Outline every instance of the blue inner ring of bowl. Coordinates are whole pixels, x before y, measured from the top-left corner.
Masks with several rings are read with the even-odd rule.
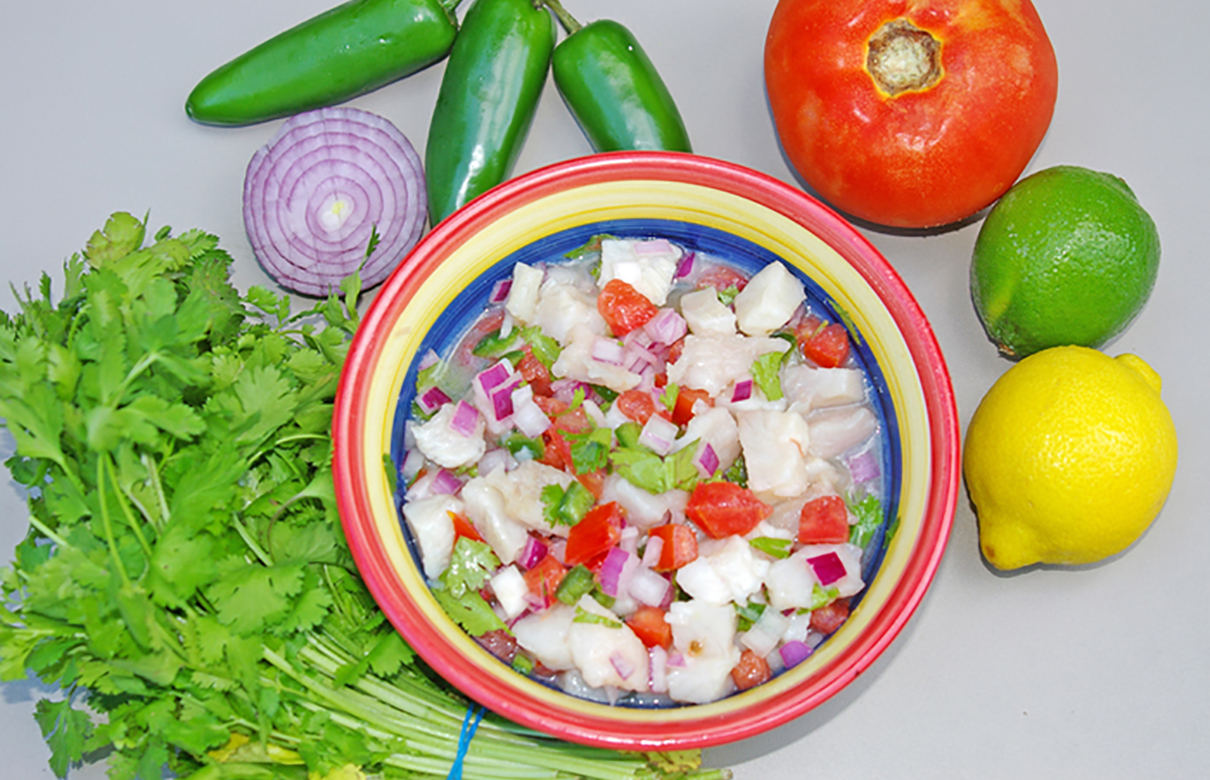
[[[419,358],[431,350],[443,358],[490,305],[488,300],[497,282],[510,277],[515,263],[556,262],[602,233],[621,238],[664,238],[688,250],[702,253],[731,265],[751,276],[769,263],[780,260],[805,284],[808,305],[833,321],[844,321],[852,336],[856,328],[841,316],[841,310],[819,285],[792,263],[751,241],[712,227],[684,221],[649,219],[604,220],[579,226],[544,237],[506,256],[470,283],[439,316],[423,339],[403,383],[393,425],[390,456],[395,464],[402,464],[405,456],[404,430],[412,409]],[[862,576],[868,587],[851,599],[851,607],[857,607],[884,560],[886,546],[897,525],[901,472],[901,445],[894,407],[882,372],[870,350],[867,340],[858,332],[850,341],[851,354],[872,388],[871,405],[878,419],[882,435],[883,522],[863,555]],[[397,483],[395,502],[404,539],[418,569],[422,568],[419,549],[402,515],[403,482]]]

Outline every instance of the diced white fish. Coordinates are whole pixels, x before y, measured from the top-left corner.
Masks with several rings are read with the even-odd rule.
[[[573,669],[575,665],[568,640],[574,616],[574,608],[557,602],[548,609],[524,616],[513,624],[511,630],[519,646],[548,668],[555,671]]]
[[[450,425],[457,410],[457,403],[448,403],[441,406],[433,416],[426,422],[411,428],[416,446],[427,459],[445,468],[457,468],[475,463],[482,457],[486,450],[484,434],[486,423],[484,417],[480,414],[471,433],[466,435],[452,429]]]
[[[720,300],[714,287],[708,286],[685,294],[680,298],[681,314],[687,322],[690,333],[701,336],[728,336],[736,333],[736,314]]]
[[[514,267],[510,289],[505,304],[505,309],[516,321],[527,325],[533,322],[539,298],[540,288],[544,278],[544,272],[540,269],[518,262]]]
[[[403,506],[403,515],[419,548],[425,576],[430,579],[437,579],[449,564],[455,539],[453,522],[449,513],[462,514],[464,510],[463,500],[451,495],[436,495],[425,498],[406,502]]]
[[[728,409],[715,406],[708,408],[697,414],[688,422],[684,434],[675,441],[672,451],[678,451],[694,442],[698,442],[699,452],[701,447],[708,443],[719,460],[718,472],[724,472],[731,467],[740,454],[741,450],[737,423]]]
[[[505,617],[510,620],[522,614],[529,607],[529,589],[524,577],[516,566],[511,564],[500,569],[489,579],[492,590],[505,613]]]
[[[810,433],[810,451],[821,458],[834,458],[867,440],[877,431],[878,425],[877,418],[866,405],[827,409],[812,413],[806,418]]]
[[[561,536],[567,536],[570,527],[562,525],[551,526],[545,517],[545,506],[541,497],[542,490],[552,484],[566,489],[575,478],[567,472],[530,459],[510,471],[497,468],[481,478],[483,482],[495,488],[500,494],[504,503],[504,511],[510,519],[528,529]]]
[[[693,598],[709,604],[745,603],[760,590],[769,566],[769,561],[755,552],[747,541],[737,535],[718,540],[705,540],[699,544],[699,555],[695,560],[678,570],[677,581],[681,588]]]
[[[798,411],[805,414],[810,410],[861,403],[865,398],[864,374],[857,368],[821,368],[802,363],[783,366],[780,377],[782,389],[791,403],[799,407]]]
[[[683,252],[679,247],[664,239],[620,239],[604,238],[601,243],[601,261],[598,284],[602,288],[610,281],[616,278],[629,284],[657,306],[662,306],[666,301]]]
[[[767,596],[770,606],[779,611],[804,608],[811,606],[813,589],[818,580],[802,556],[795,554],[786,558],[773,562],[766,573],[765,582]]]
[[[574,323],[568,331],[568,340],[551,369],[553,375],[560,378],[574,379],[591,384],[602,385],[619,393],[624,392],[638,385],[641,379],[639,375],[619,365],[603,362],[593,357],[594,344],[599,335],[586,325]]]
[[[528,530],[510,517],[505,507],[505,500],[501,492],[483,477],[477,477],[468,481],[462,488],[461,494],[467,516],[503,564],[514,562],[528,541]]]
[[[737,295],[733,303],[737,317],[739,331],[750,335],[764,336],[785,325],[806,297],[803,283],[780,262],[773,262],[754,275]]]
[[[670,382],[705,391],[712,397],[717,396],[740,379],[748,376],[753,361],[761,355],[772,352],[783,353],[789,348],[788,342],[780,338],[766,337],[746,337],[741,334],[700,336],[691,333],[684,339],[684,348],[678,360],[668,366],[667,375]]]
[[[533,316],[533,324],[538,326],[545,334],[563,344],[567,342],[572,328],[578,325],[595,334],[604,334],[607,330],[605,321],[597,309],[595,298],[572,284],[558,282],[548,278],[542,285]]]
[[[620,617],[587,594],[576,604],[575,614],[600,618],[600,623],[574,619],[569,628],[568,642],[575,667],[591,687],[611,686],[626,690],[648,691],[648,667],[649,657],[646,647]]]
[[[730,672],[739,661],[740,651],[735,643],[737,615],[732,605],[713,605],[692,600],[683,602],[674,602],[669,608],[667,620],[672,630],[675,653],[669,659],[666,672],[669,694],[674,700],[691,703],[706,703],[723,697],[734,690]]]
[[[672,490],[659,495],[653,494],[631,483],[620,475],[614,474],[606,478],[602,492],[601,503],[616,501],[626,512],[627,523],[644,531],[664,523],[671,517],[683,517],[689,494],[682,490]]]
[[[807,471],[807,456],[810,440],[807,422],[801,415],[790,411],[766,411],[741,412],[737,419],[739,436],[747,470],[749,487],[758,495],[767,494],[775,499],[793,497],[806,491],[810,483]]]

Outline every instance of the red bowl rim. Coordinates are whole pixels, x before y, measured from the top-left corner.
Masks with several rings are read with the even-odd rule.
[[[752,736],[787,722],[826,701],[868,668],[898,635],[921,601],[941,561],[953,521],[960,477],[958,416],[949,372],[930,324],[906,285],[877,249],[841,216],[804,192],[770,176],[736,164],[697,155],[666,152],[619,152],[593,155],[549,165],[517,177],[489,191],[436,226],[388,278],[367,311],[350,347],[336,397],[333,425],[336,497],[348,544],[365,583],[389,620],[430,667],[469,697],[514,722],[574,742],[611,748],[653,750],[703,748]],[[901,577],[884,606],[854,642],[801,683],[755,706],[714,717],[692,717],[692,707],[669,711],[669,720],[659,724],[609,720],[576,711],[551,712],[550,707],[524,700],[461,654],[450,652],[438,633],[423,631],[424,618],[396,577],[374,531],[362,482],[362,404],[368,381],[366,374],[381,346],[381,329],[393,312],[390,302],[428,277],[431,262],[495,219],[500,212],[573,187],[627,179],[664,180],[722,189],[756,202],[813,231],[847,260],[879,295],[899,327],[918,372],[927,411],[931,462],[924,524]]]

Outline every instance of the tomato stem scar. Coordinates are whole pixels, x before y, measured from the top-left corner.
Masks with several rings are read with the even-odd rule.
[[[866,68],[879,90],[892,97],[903,92],[925,90],[940,80],[942,73],[940,62],[941,43],[928,32],[917,27],[906,19],[895,19],[884,24],[868,41]]]

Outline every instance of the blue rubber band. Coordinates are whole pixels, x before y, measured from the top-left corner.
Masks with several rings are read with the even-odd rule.
[[[468,707],[462,726],[456,755],[446,780],[461,780],[463,761],[467,754],[472,740],[483,717],[485,711],[483,707],[472,704]]]

